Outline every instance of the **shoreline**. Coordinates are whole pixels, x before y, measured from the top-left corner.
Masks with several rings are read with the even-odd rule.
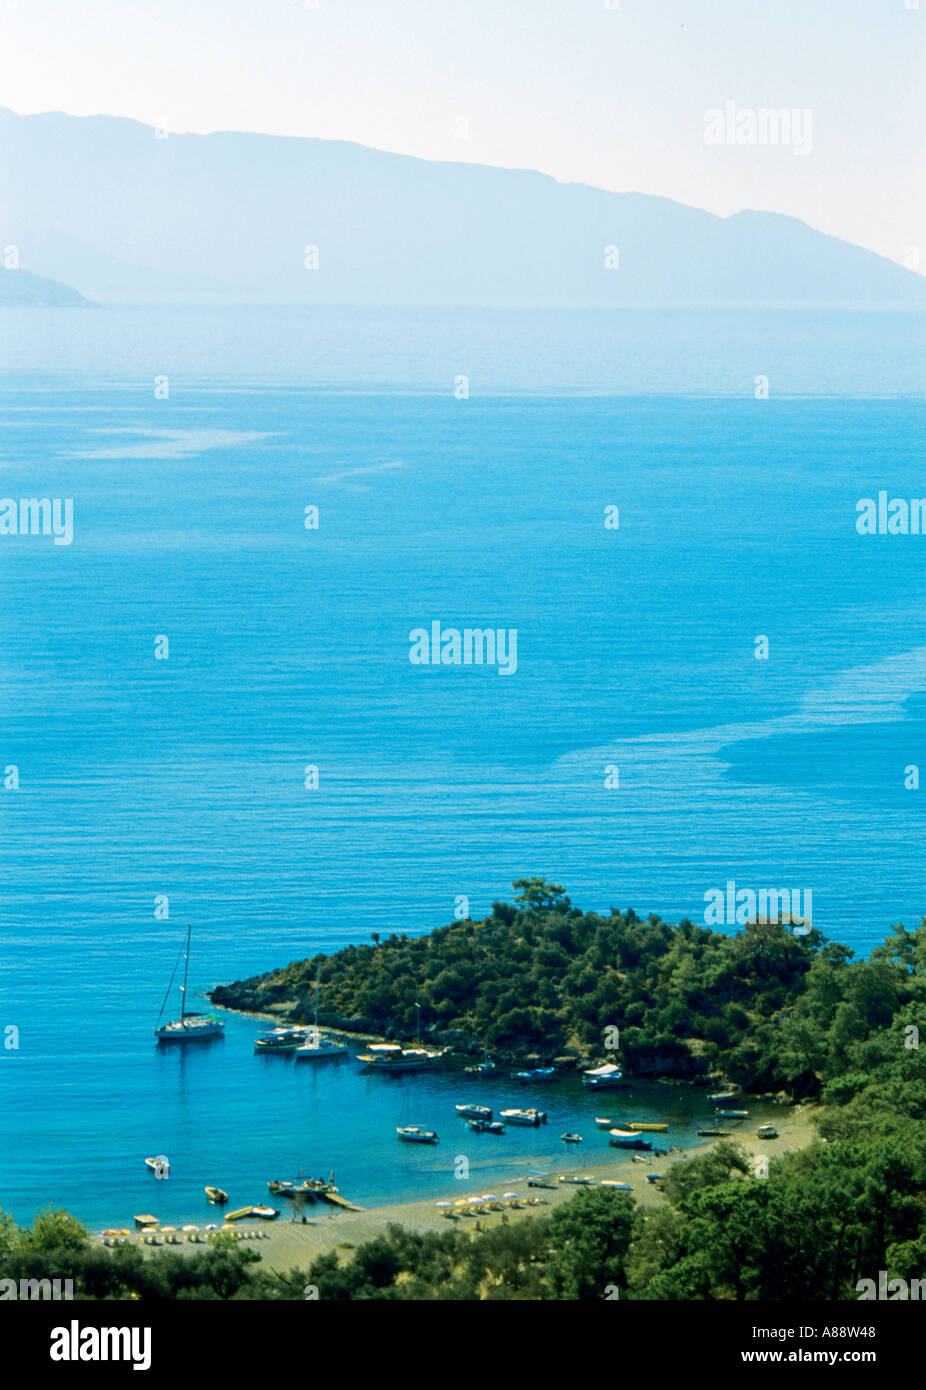
[[[666,1201],[658,1186],[647,1181],[647,1172],[665,1172],[671,1165],[703,1154],[722,1141],[710,1140],[663,1158],[645,1154],[646,1164],[632,1162],[629,1154],[604,1164],[583,1165],[578,1155],[576,1163],[552,1167],[548,1178],[553,1187],[529,1188],[524,1174],[497,1184],[498,1196],[507,1191],[517,1192],[520,1205],[456,1220],[447,1219],[436,1201],[455,1201],[484,1193],[476,1179],[449,1186],[442,1199],[415,1199],[352,1211],[342,1210],[316,1202],[305,1210],[306,1224],[291,1219],[285,1208],[275,1221],[245,1221],[219,1228],[233,1230],[245,1246],[259,1252],[263,1269],[283,1273],[295,1268],[306,1270],[317,1256],[333,1251],[348,1259],[355,1247],[385,1233],[388,1226],[394,1223],[419,1234],[452,1228],[476,1231],[537,1215],[546,1215],[573,1196],[581,1185],[557,1182],[559,1175],[586,1175],[594,1180],[588,1186],[597,1186],[604,1179],[630,1183],[634,1199],[644,1208],[656,1208]],[[778,1140],[758,1140],[754,1130],[731,1135],[731,1139],[753,1155],[766,1154],[770,1158],[805,1148],[818,1137],[813,1121],[823,1108],[814,1102],[789,1107],[777,1120]],[[155,1246],[142,1245],[143,1231],[133,1231],[127,1239],[145,1249],[193,1253],[209,1248],[204,1241],[190,1242],[184,1236],[178,1245],[162,1242]],[[540,1199],[536,1205],[526,1205],[529,1196]],[[258,1231],[265,1233],[256,1239],[246,1233]],[[103,1238],[94,1231],[94,1242]]]

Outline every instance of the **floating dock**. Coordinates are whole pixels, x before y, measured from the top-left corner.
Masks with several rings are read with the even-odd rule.
[[[338,1193],[330,1190],[326,1190],[318,1194],[322,1200],[345,1210],[359,1212],[365,1209],[343,1197]]]

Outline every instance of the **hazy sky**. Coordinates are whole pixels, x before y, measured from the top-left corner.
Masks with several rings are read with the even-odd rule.
[[[405,154],[541,169],[562,180],[664,195],[726,215],[745,207],[777,210],[903,262],[914,245],[926,266],[926,0],[426,0],[0,0],[0,103],[23,113],[47,110],[125,115],[178,132],[232,129],[345,139]],[[705,113],[732,101],[742,109],[793,108],[812,111],[810,154],[801,157],[790,146],[705,144]]]

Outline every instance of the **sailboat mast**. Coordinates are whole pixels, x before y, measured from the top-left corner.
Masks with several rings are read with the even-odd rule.
[[[318,1033],[318,1019],[319,1003],[320,981],[320,963],[317,969],[315,1001],[314,1034],[317,1043]]]
[[[188,968],[190,947],[191,925],[188,924],[188,936],[185,957],[184,980],[181,989],[181,1022],[184,1020],[186,1011],[185,1008],[185,1001],[187,985]]]

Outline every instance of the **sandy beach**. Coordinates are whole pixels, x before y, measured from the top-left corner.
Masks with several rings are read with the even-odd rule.
[[[355,1247],[382,1234],[392,1222],[421,1233],[455,1227],[474,1231],[509,1221],[544,1215],[574,1195],[578,1186],[557,1181],[558,1176],[585,1175],[596,1184],[606,1179],[630,1183],[636,1200],[644,1207],[658,1206],[665,1200],[657,1186],[646,1181],[648,1172],[664,1173],[671,1164],[703,1153],[719,1139],[662,1158],[645,1154],[646,1164],[633,1162],[627,1153],[607,1164],[583,1165],[580,1151],[564,1155],[563,1163],[550,1170],[549,1188],[530,1188],[524,1175],[491,1189],[500,1196],[505,1192],[518,1193],[519,1206],[450,1222],[434,1198],[368,1208],[361,1211],[343,1211],[317,1202],[306,1208],[306,1224],[292,1220],[286,1202],[276,1221],[243,1221],[230,1226],[247,1247],[259,1251],[265,1268],[278,1271],[305,1270],[319,1254],[335,1249],[347,1260]],[[767,1154],[769,1158],[808,1146],[817,1136],[813,1121],[820,1107],[804,1105],[782,1108],[775,1121],[780,1137],[775,1140],[758,1140],[754,1128],[735,1133],[732,1137],[751,1154]],[[449,1183],[442,1200],[451,1202],[485,1192],[474,1178],[464,1183]],[[177,1245],[162,1243],[142,1248],[193,1253],[204,1245],[184,1239]],[[245,1232],[265,1232],[261,1238],[246,1237]],[[142,1233],[133,1233],[128,1239],[140,1243]],[[527,1205],[529,1197],[540,1199],[537,1205]]]

